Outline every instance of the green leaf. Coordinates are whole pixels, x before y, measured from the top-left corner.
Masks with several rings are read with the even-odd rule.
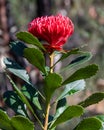
[[[97,115],[96,118],[98,118],[102,123],[102,128],[99,130],[104,130],[104,115]]]
[[[34,48],[26,48],[24,51],[24,55],[27,60],[32,64],[35,66],[41,71],[46,74],[45,65],[45,61],[43,53],[39,50]]]
[[[67,103],[66,98],[63,98],[58,101],[56,109],[58,109],[66,105]]]
[[[26,47],[27,49],[27,46],[23,43],[19,41],[12,41],[14,42],[10,42],[10,46],[12,53],[13,51],[15,55],[16,54],[18,56],[24,57],[23,56],[23,52]]]
[[[61,57],[55,64],[59,62],[60,61],[64,60],[65,59],[71,55],[73,54],[77,54],[81,53],[78,48],[74,48],[76,49],[73,49],[65,53],[63,53]]]
[[[0,128],[4,130],[34,130],[34,125],[33,124],[29,119],[22,116],[15,116],[10,119],[6,113],[4,111],[0,110]]]
[[[29,76],[27,72],[24,68],[19,65],[14,61],[8,58],[6,58],[5,57],[4,62],[8,70],[15,75],[23,80],[28,84],[31,85],[32,88],[34,86],[31,84]],[[33,88],[37,90],[36,91],[40,94],[43,99],[44,97],[43,96],[35,87]]]
[[[88,107],[89,106],[97,103],[104,99],[104,93],[102,92],[98,92],[93,94],[83,101],[78,104],[82,106],[84,107]]]
[[[44,90],[47,102],[51,100],[50,99],[55,90],[61,86],[62,81],[62,77],[59,75],[55,73],[50,73],[49,75],[45,77],[44,82]]]
[[[104,115],[97,115],[96,118],[97,118],[103,122],[104,122]]]
[[[75,105],[67,107],[64,111],[55,121],[50,128],[50,129],[53,128],[61,123],[65,122],[75,117],[78,117],[82,115],[83,113],[83,108],[80,106],[76,105],[74,106]]]
[[[15,130],[34,130],[34,125],[29,119],[22,116],[18,116],[20,115],[12,117],[11,122],[11,123]]]
[[[23,94],[18,88],[11,78],[10,77],[9,75],[6,76],[9,78],[10,82],[12,85],[14,89],[20,98],[23,102],[25,105],[26,103],[26,105],[33,114],[40,124],[41,124],[41,123],[37,116],[34,112],[33,108],[32,107],[27,99]]]
[[[56,108],[56,112],[54,116],[54,120],[61,115],[63,111],[67,108],[67,103],[66,98],[62,98],[64,99],[60,99],[57,104]]]
[[[72,67],[74,67],[78,65],[80,65],[86,62],[91,59],[92,56],[91,53],[87,52],[80,52],[81,54],[81,56],[79,56],[73,60],[66,66],[65,65],[64,69],[61,70],[61,72],[66,70]]]
[[[45,48],[43,46],[36,37],[31,34],[32,33],[26,32],[18,32],[16,35],[18,39],[29,44],[35,45],[37,47],[41,49],[45,50]]]
[[[98,70],[98,66],[94,64],[90,65],[89,65],[84,68],[82,68],[78,70],[68,78],[61,84],[65,85],[69,83],[77,80],[90,78],[91,76],[95,75]]]
[[[30,102],[34,104],[37,108],[41,110],[42,109],[38,99],[39,93],[37,92],[35,88],[34,88],[30,85],[27,84],[23,86],[21,90],[24,95],[28,98]]]
[[[76,81],[75,81],[71,83],[67,84],[64,90],[61,94],[58,99],[59,100],[70,95],[74,95],[73,94],[82,90],[85,88],[85,81],[83,80],[78,80]]]
[[[92,56],[91,53],[87,52],[84,53],[84,51],[81,55],[81,56],[78,57],[70,62],[70,65],[74,66],[72,65],[75,64],[84,63],[84,62],[89,60],[89,58],[90,60]]]
[[[48,123],[53,124],[54,121],[55,123],[55,121],[63,112],[67,107],[67,103],[66,98],[62,98],[64,99],[59,100],[56,107],[56,112],[54,116],[53,115],[53,119]],[[50,130],[55,130],[56,127],[55,127]]]
[[[81,121],[74,130],[100,130],[102,126],[102,124],[100,120],[96,118],[92,117],[91,118],[87,118]]]
[[[27,71],[16,63],[16,62],[11,60],[11,59],[6,58],[4,61],[5,65],[6,65],[7,69],[15,75],[22,79],[26,82],[32,87],[33,87],[31,83],[30,84],[29,75],[28,76]],[[23,99],[25,99],[25,97],[24,96],[20,90],[16,87],[14,88],[19,90],[15,90],[18,91],[20,98],[21,96],[24,97]],[[35,99],[39,97],[36,97],[37,95],[38,92],[41,96],[42,96],[43,99],[43,96],[41,94],[41,92],[40,94],[38,90],[35,89],[37,88],[33,88],[37,91],[34,91],[35,93],[34,94],[35,96],[36,98]],[[13,88],[15,86],[13,83]],[[39,104],[37,104],[38,106],[39,108]]]
[[[4,63],[9,71],[15,75],[23,80],[29,84],[30,84],[30,81],[29,76],[27,72],[24,68],[19,65],[14,61],[8,58],[5,58],[4,61]]]
[[[28,117],[28,115],[26,111],[25,106],[24,104],[15,92],[11,91],[6,91],[3,95],[4,100],[7,105],[12,109],[13,109],[16,114],[20,114]]]
[[[10,122],[10,118],[8,116],[4,111],[0,110],[0,128],[6,130],[14,130],[14,129],[11,124]]]

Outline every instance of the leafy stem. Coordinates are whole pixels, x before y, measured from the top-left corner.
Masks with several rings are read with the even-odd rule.
[[[34,111],[30,104],[26,98],[18,88],[9,75],[6,73],[7,78],[8,78],[13,86],[13,88],[14,88],[16,92],[19,96],[21,99],[26,105],[33,114],[36,119],[40,125],[42,129],[43,127],[43,126],[41,122],[37,116],[34,112]]]
[[[48,128],[48,120],[50,107],[50,102],[48,102],[46,106],[46,113],[44,126],[44,130],[47,130]],[[54,54],[53,52],[50,56],[50,66],[51,70],[50,68],[50,73],[53,73],[53,67],[52,67],[54,63]]]

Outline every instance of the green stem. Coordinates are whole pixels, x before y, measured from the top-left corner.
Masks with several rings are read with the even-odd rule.
[[[53,69],[54,61],[54,54],[53,52],[50,56],[50,69],[51,67],[50,72],[53,73]]]
[[[48,120],[50,107],[50,103],[48,103],[46,111],[45,122],[44,126],[44,130],[47,130],[48,126]]]
[[[18,88],[9,75],[6,73],[7,76],[10,81],[10,82],[13,86],[13,87],[18,95],[26,105],[33,114],[35,118],[36,118],[42,129],[43,129],[43,126],[41,122],[37,116],[34,112],[34,111],[30,104],[26,98]]]
[[[51,102],[47,103],[46,110],[45,121],[44,125],[44,129],[42,130],[48,130],[48,121],[50,108],[50,103]],[[54,59],[54,54],[53,52],[50,56],[50,66],[51,70],[50,68],[50,73],[53,73],[53,69]]]

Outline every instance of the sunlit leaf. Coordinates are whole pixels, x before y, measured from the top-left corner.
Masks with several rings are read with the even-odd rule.
[[[75,93],[80,91],[84,89],[85,87],[85,81],[83,80],[78,80],[73,82],[72,82],[66,85],[65,89],[64,89],[58,99],[59,100],[67,96],[72,95]]]

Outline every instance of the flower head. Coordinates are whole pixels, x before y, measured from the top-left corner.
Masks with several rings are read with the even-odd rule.
[[[34,35],[35,36],[43,40],[47,41],[47,45],[46,43],[44,46],[49,53],[51,53],[55,50],[61,51],[63,46],[67,40],[72,34],[74,30],[74,26],[71,20],[67,17],[61,15],[58,15],[54,16],[49,16],[49,17],[47,16],[34,19],[32,22],[30,22],[28,29],[28,31]]]

